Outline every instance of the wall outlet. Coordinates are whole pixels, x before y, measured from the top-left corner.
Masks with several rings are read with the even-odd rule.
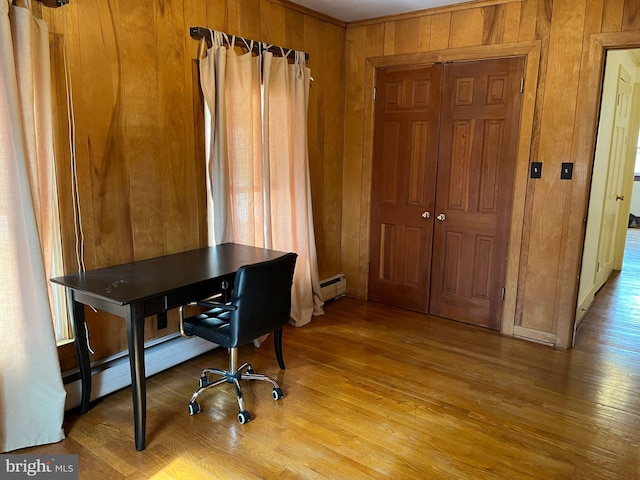
[[[168,327],[167,317],[167,313],[166,312],[162,312],[157,315],[157,330],[161,330]]]

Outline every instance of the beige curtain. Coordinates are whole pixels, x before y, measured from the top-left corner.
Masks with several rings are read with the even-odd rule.
[[[308,323],[313,315],[323,314],[312,214],[307,142],[307,106],[311,71],[303,64],[304,55],[297,54],[296,62],[290,65],[286,58],[273,56],[269,51],[256,56],[250,53],[237,54],[234,49],[223,46],[224,33],[212,32],[213,45],[201,61],[201,83],[208,111],[207,144],[207,182],[210,194],[210,243],[233,242],[298,253],[292,295],[292,322],[299,326]],[[227,40],[232,46],[236,43],[232,38]],[[252,45],[239,45],[251,49]]]
[[[0,0],[0,158],[2,174],[0,178],[0,309],[0,446],[2,452],[45,443],[57,442],[65,437],[62,428],[65,394],[61,377],[53,327],[47,274],[51,271],[54,220],[52,206],[55,197],[53,163],[49,47],[47,23],[32,17],[29,7],[13,6],[9,0]]]

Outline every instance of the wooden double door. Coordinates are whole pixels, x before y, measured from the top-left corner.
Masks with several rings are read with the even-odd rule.
[[[372,300],[496,329],[500,328],[521,104],[521,86],[525,60],[521,57],[506,58],[405,68],[381,69],[377,71],[371,211],[370,257],[368,297]]]

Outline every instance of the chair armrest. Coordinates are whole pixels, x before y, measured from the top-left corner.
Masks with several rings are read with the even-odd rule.
[[[185,338],[189,338],[193,337],[193,335],[189,335],[185,333],[184,328],[184,305],[182,305],[178,307],[179,322],[179,329],[181,336]]]

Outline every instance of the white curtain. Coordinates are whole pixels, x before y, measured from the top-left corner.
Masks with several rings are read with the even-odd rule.
[[[60,370],[53,327],[47,274],[50,270],[55,219],[52,213],[55,196],[53,163],[49,44],[47,23],[33,17],[28,6],[13,6],[9,0],[0,0],[0,179],[0,332],[0,451],[4,452],[35,445],[60,441],[64,436],[62,428],[65,395]]]
[[[285,251],[293,251],[298,254],[292,294],[292,322],[299,326],[308,323],[313,315],[323,314],[312,213],[307,140],[307,107],[311,72],[304,64],[304,54],[296,51],[296,61],[290,64],[285,57],[274,57],[271,52],[238,54],[234,50],[235,39],[227,40],[233,48],[223,46],[224,33],[212,31],[213,45],[200,63],[202,88],[207,106],[207,184],[209,195],[209,238],[211,244],[233,242]],[[241,45],[250,49],[253,45]]]

